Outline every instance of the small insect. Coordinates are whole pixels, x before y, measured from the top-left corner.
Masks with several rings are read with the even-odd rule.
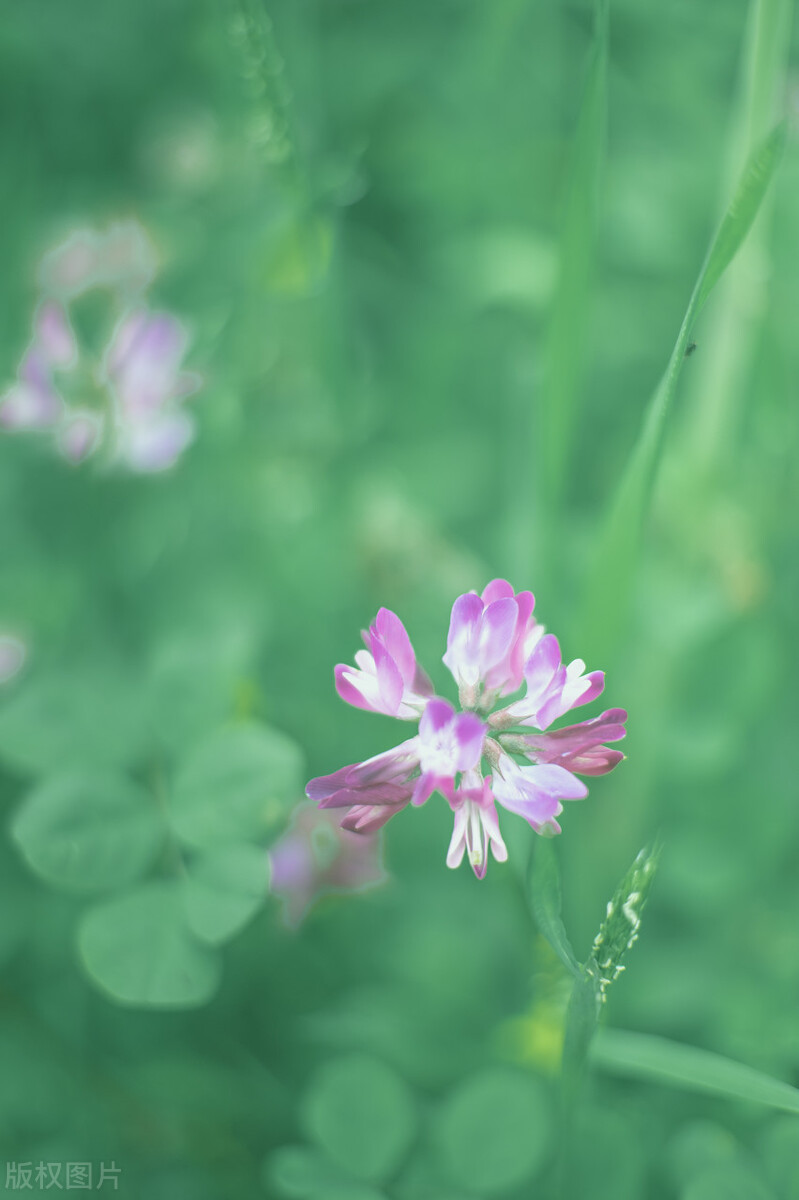
[[[687,346],[685,352],[685,358],[689,357],[693,354],[697,347],[697,343],[692,341]]]

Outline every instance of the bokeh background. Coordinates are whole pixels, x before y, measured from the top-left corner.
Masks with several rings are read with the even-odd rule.
[[[604,1010],[608,1024],[707,1047],[799,1085],[796,726],[799,307],[799,163],[794,136],[752,235],[694,330],[629,596],[604,589],[608,610],[586,613],[600,530],[671,348],[707,244],[747,149],[796,98],[789,2],[611,3],[606,108],[584,109],[595,39],[591,5],[523,0],[252,0],[242,7],[225,0],[29,0],[6,9],[1,37],[2,375],[12,385],[40,297],[36,265],[72,231],[138,221],[160,256],[148,303],[181,317],[192,336],[185,362],[204,382],[189,401],[196,438],[169,470],[138,473],[102,456],[67,463],[46,433],[0,432],[0,632],[26,646],[24,665],[0,687],[0,791],[5,816],[0,881],[0,1188],[17,1163],[115,1162],[120,1196],[217,1200],[246,1196],[413,1200],[549,1195],[557,1131],[556,1074],[567,987],[560,964],[530,923],[523,878],[532,834],[506,815],[511,863],[490,865],[485,882],[444,867],[451,822],[441,798],[390,823],[365,872],[387,880],[365,892],[319,894],[341,849],[332,830],[306,835],[317,878],[299,898],[267,892],[268,854],[302,800],[304,780],[394,745],[394,724],[340,703],[331,678],[381,604],[399,613],[438,688],[449,695],[442,657],[453,598],[500,575],[537,594],[537,613],[571,656],[608,671],[604,703],[629,709],[628,760],[566,813],[559,846],[566,923],[579,954],[587,953],[614,886],[639,848],[660,830],[664,849],[639,940]],[[594,1072],[573,1153],[575,1197],[784,1200],[799,1196],[799,1117]],[[99,291],[78,333],[109,303]]]

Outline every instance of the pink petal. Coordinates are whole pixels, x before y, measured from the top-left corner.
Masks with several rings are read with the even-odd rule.
[[[416,782],[413,792],[411,800],[412,805],[419,806],[425,803],[435,790],[448,782],[450,783],[450,791],[452,781],[443,780],[443,779],[430,772],[422,774]]]
[[[76,410],[65,419],[58,433],[58,445],[62,456],[74,464],[78,464],[93,453],[99,442],[102,431],[102,417],[98,414]]]
[[[583,705],[589,703],[598,697],[604,689],[605,683],[605,673],[602,671],[595,671],[588,674],[585,678],[590,680],[590,686],[582,696],[579,701],[579,705]]]
[[[379,690],[381,698],[384,702],[383,711],[388,715],[396,716],[399,710],[404,690],[403,680],[399,670],[394,660],[389,653],[379,641],[375,640],[373,644],[373,655],[375,663]]]
[[[570,771],[587,776],[599,776],[608,773],[616,767],[625,757],[623,753],[603,746],[599,746],[582,751],[562,756],[560,763]]]
[[[54,301],[46,301],[39,308],[34,319],[34,339],[49,364],[63,369],[73,366],[77,358],[77,344],[65,310],[61,305]]]
[[[550,685],[554,676],[561,664],[561,654],[558,640],[553,634],[546,634],[538,641],[525,667],[525,676],[528,688],[528,693],[531,698],[542,694]]]
[[[334,678],[336,691],[341,699],[355,707],[368,711],[377,711],[371,702],[367,700],[357,686],[352,677],[357,675],[357,669],[344,664],[337,664],[334,669]]]
[[[411,792],[409,785],[392,782],[379,782],[366,786],[345,786],[317,802],[321,809],[348,807],[365,803],[378,806],[403,806],[408,803]],[[310,783],[307,792],[309,798],[316,799],[311,793]]]
[[[515,595],[513,587],[508,581],[500,578],[490,581],[483,590],[481,597],[485,605],[490,604],[496,600],[509,597],[513,598]]]
[[[453,720],[453,732],[457,743],[456,766],[457,771],[464,771],[477,767],[481,756],[486,729],[485,725],[474,713],[458,713]]]
[[[627,712],[619,708],[604,711],[597,717],[576,724],[551,731],[539,738],[533,736],[529,738],[530,744],[558,744],[563,748],[580,748],[605,742],[620,740],[626,736],[625,723],[627,719]]]
[[[401,620],[390,610],[381,607],[376,617],[374,628],[386,649],[396,664],[405,685],[412,685],[416,669],[416,658],[409,637]]]
[[[158,472],[172,467],[194,437],[195,423],[186,413],[174,412],[123,427],[122,455],[131,469],[143,473]]]
[[[351,808],[341,821],[341,828],[354,833],[363,834],[373,833],[385,825],[401,809],[388,807],[379,808],[368,805],[356,805]]]
[[[425,740],[432,738],[435,734],[450,724],[454,715],[454,707],[443,699],[435,697],[428,702],[420,720],[419,729],[420,737]]]
[[[476,655],[475,636],[483,611],[483,602],[476,593],[467,593],[457,598],[452,608],[447,643],[447,651],[443,657],[443,661],[457,681],[462,674],[471,674],[476,666]],[[470,678],[469,682],[477,681]]]
[[[502,598],[488,605],[482,617],[480,632],[480,658],[484,672],[502,661],[509,651],[515,634],[518,615],[518,607],[514,598]]]
[[[562,767],[555,764],[543,764],[529,768],[524,768],[535,788],[562,799],[581,799],[586,797],[588,793],[587,787],[569,771]]]
[[[449,868],[456,869],[462,862],[466,847],[466,829],[468,821],[468,816],[465,804],[461,805],[454,814],[453,832],[446,858],[446,863]]]

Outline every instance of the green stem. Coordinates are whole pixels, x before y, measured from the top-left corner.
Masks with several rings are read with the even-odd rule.
[[[575,1194],[571,1184],[570,1165],[574,1159],[575,1131],[584,1085],[589,1052],[598,1024],[601,1002],[598,974],[590,958],[574,982],[566,1013],[561,1078],[561,1136],[558,1175],[558,1191],[564,1200],[569,1200]]]

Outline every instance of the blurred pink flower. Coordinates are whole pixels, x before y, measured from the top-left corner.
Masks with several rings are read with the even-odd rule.
[[[104,421],[102,415],[91,410],[81,409],[72,409],[67,411],[59,424],[56,435],[59,452],[67,461],[76,465],[94,453],[98,446],[102,437]]]
[[[157,272],[158,260],[155,250],[147,234],[138,222],[130,220],[112,224],[105,232],[92,229],[77,229],[42,258],[38,273],[40,285],[46,293],[70,300],[94,288],[106,288],[116,291],[125,299],[148,287]]]
[[[417,735],[384,753],[310,781],[306,794],[322,808],[346,808],[341,825],[356,832],[374,832],[405,807],[424,803],[436,790],[447,800],[454,815],[454,828],[447,863],[456,867],[466,854],[478,878],[484,878],[489,847],[496,861],[505,861],[507,853],[499,826],[495,803],[523,817],[538,834],[559,833],[563,801],[583,799],[588,789],[576,775],[601,775],[613,769],[624,756],[602,744],[624,737],[625,710],[610,709],[597,718],[546,733],[551,723],[574,707],[590,702],[604,690],[604,673],[599,671],[586,674],[582,659],[563,665],[558,641],[534,621],[532,592],[515,593],[508,581],[496,579],[480,595],[472,591],[458,598],[453,607],[444,662],[457,682],[463,711],[457,712],[449,702],[433,695],[429,679],[420,669],[404,626],[396,615],[383,608],[364,637],[367,650],[357,653],[355,669],[339,664],[334,673],[338,695],[355,706],[419,723]],[[491,711],[499,699],[519,690],[524,683],[525,695],[499,711]],[[487,762],[493,774],[483,776],[480,763]]]
[[[198,375],[181,370],[181,365],[189,343],[188,335],[182,323],[171,314],[154,313],[142,308],[127,314],[118,325],[106,354],[104,374],[113,396],[119,456],[133,470],[144,472],[160,471],[174,464],[194,437],[195,425],[193,420],[180,403],[200,386]]]
[[[195,421],[181,403],[201,385],[201,377],[181,368],[190,341],[183,323],[173,314],[153,313],[138,299],[134,309],[128,306],[152,280],[158,263],[148,237],[135,221],[112,225],[107,231],[78,230],[43,258],[38,276],[47,296],[34,315],[32,340],[19,365],[16,381],[0,399],[0,427],[10,431],[44,431],[52,434],[59,454],[75,466],[103,448],[107,464],[117,462],[138,473],[159,472],[173,465],[194,438]],[[116,321],[101,362],[79,348],[65,305],[91,288],[109,289],[109,326]],[[72,393],[79,398],[76,406],[65,399]],[[121,304],[125,315],[116,320]]]
[[[330,892],[360,891],[384,882],[387,877],[382,864],[382,854],[379,835],[371,833],[354,833],[340,826],[335,819],[312,803],[298,805],[294,813],[290,827],[269,851],[271,874],[270,890],[282,900],[284,918],[287,924],[296,927],[317,900]]]
[[[0,397],[0,425],[9,431],[28,431],[49,429],[58,425],[65,407],[63,398],[54,381],[54,370],[72,370],[77,359],[77,345],[66,312],[61,305],[53,301],[46,301],[35,311],[33,323],[33,336],[18,366],[16,382]]]

